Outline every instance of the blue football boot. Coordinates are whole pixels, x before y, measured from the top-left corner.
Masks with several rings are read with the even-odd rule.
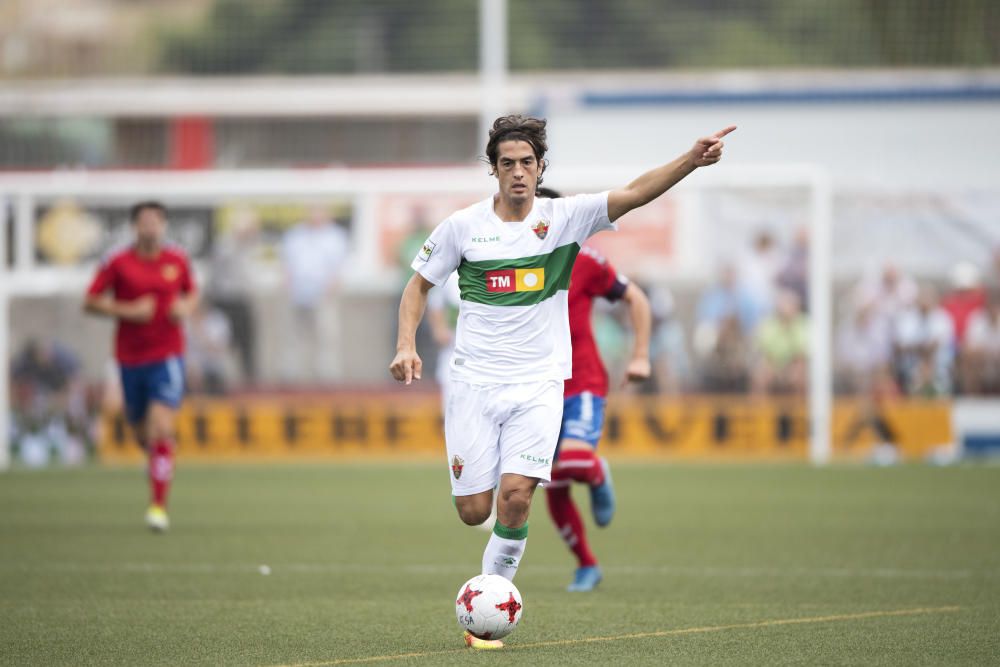
[[[586,592],[594,590],[602,579],[602,573],[599,567],[595,566],[580,567],[576,569],[573,582],[568,586],[567,590],[571,592]]]
[[[616,502],[610,470],[607,460],[603,456],[600,460],[604,473],[604,480],[602,484],[590,488],[593,518],[596,524],[601,527],[607,526],[611,521],[614,515]]]

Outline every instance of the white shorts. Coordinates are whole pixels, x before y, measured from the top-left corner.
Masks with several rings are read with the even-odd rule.
[[[453,494],[457,496],[473,495],[496,487],[502,474],[513,473],[549,481],[553,456],[558,442],[563,406],[563,382],[552,380],[528,383],[506,384],[471,384],[451,379],[445,406],[445,434],[449,471]]]

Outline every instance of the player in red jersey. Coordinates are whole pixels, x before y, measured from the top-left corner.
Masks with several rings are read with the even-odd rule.
[[[611,477],[606,459],[597,456],[596,449],[602,431],[605,402],[609,386],[608,375],[600,356],[591,326],[591,314],[594,299],[600,297],[612,301],[625,301],[634,333],[633,353],[627,367],[625,382],[647,380],[651,372],[649,353],[651,318],[649,303],[643,291],[622,275],[595,249],[584,246],[576,258],[571,276],[568,301],[572,354],[572,377],[565,381],[563,420],[550,484],[545,485],[550,515],[561,537],[579,561],[573,581],[567,589],[571,591],[591,591],[602,580],[602,573],[587,541],[583,522],[570,493],[571,482],[585,483],[590,490],[594,521],[601,527],[608,525],[614,515],[615,501]],[[537,196],[559,198],[559,194],[547,188],[539,188]]]
[[[146,515],[146,524],[155,531],[165,531],[169,526],[166,505],[173,469],[175,439],[174,420],[183,395],[183,362],[184,342],[182,322],[195,309],[197,294],[186,254],[176,246],[165,243],[167,220],[165,207],[160,202],[146,201],[135,204],[129,212],[136,238],[133,243],[108,255],[99,268],[87,292],[85,303],[85,312],[117,319],[115,353],[120,369],[127,418],[140,445],[147,452],[152,501]]]

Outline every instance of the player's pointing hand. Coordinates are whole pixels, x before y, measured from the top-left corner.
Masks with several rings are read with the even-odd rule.
[[[698,139],[689,153],[691,164],[695,167],[699,167],[708,166],[714,164],[720,160],[722,156],[722,150],[724,145],[722,138],[736,129],[736,125],[731,125],[709,136]]]

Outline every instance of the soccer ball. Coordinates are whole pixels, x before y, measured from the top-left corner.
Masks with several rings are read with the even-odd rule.
[[[456,602],[456,613],[459,624],[473,635],[481,639],[499,639],[511,633],[516,627],[521,617],[523,608],[521,595],[513,583],[500,575],[486,574],[474,577],[465,583],[459,590]]]

